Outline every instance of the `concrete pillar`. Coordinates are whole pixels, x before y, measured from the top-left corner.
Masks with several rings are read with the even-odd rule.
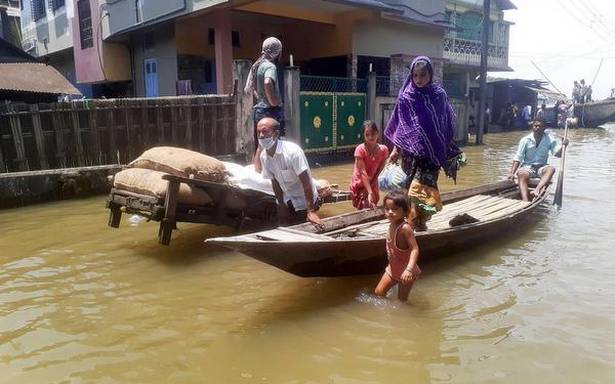
[[[233,60],[233,79],[238,82],[236,99],[235,148],[235,153],[242,153],[246,155],[246,161],[249,162],[254,146],[254,138],[253,131],[254,129],[252,116],[253,96],[243,91],[252,63],[248,60]]]
[[[371,72],[368,74],[367,83],[366,108],[366,117],[367,119],[375,121],[376,117],[376,72]]]
[[[233,64],[232,33],[231,10],[227,9],[222,9],[215,12],[214,18],[215,20],[215,52],[216,72],[217,94],[228,94],[232,92],[233,84]]]
[[[301,108],[300,103],[300,71],[299,67],[286,67],[284,70],[284,112],[286,136],[292,141],[300,145],[301,144],[300,127],[300,112]]]

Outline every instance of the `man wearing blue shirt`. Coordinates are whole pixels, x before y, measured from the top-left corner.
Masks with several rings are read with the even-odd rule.
[[[522,200],[529,201],[529,191],[528,184],[530,178],[540,178],[539,182],[532,193],[535,200],[543,191],[555,172],[554,166],[547,165],[549,153],[557,157],[561,157],[562,147],[568,145],[568,139],[564,139],[560,145],[545,131],[544,122],[535,120],[532,124],[532,133],[524,137],[520,140],[518,148],[513,161],[509,179],[513,180],[514,176],[517,175]]]

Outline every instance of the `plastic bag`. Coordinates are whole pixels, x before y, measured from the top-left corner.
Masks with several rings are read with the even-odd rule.
[[[397,190],[404,189],[407,176],[400,165],[391,163],[388,163],[383,169],[378,178],[378,185],[380,190],[387,191],[393,191]]]

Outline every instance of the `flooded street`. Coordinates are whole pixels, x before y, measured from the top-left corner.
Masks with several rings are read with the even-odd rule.
[[[242,255],[204,246],[204,237],[232,233],[223,227],[181,224],[169,248],[157,244],[158,223],[131,220],[124,214],[119,230],[108,227],[104,196],[0,211],[0,383],[61,383],[72,382],[121,383],[351,383],[487,383],[491,382],[590,383],[612,382],[615,377],[615,273],[613,229],[615,225],[615,124],[602,129],[571,130],[562,210],[556,211],[549,197],[537,221],[525,231],[425,265],[408,304],[375,298],[371,292],[380,276],[315,279],[298,278]],[[486,145],[464,147],[470,164],[461,171],[456,187],[449,180],[441,182],[443,191],[504,179],[519,139],[526,131],[486,135]],[[352,164],[315,168],[315,175],[345,187],[350,179]],[[352,210],[349,202],[323,208],[325,216]]]

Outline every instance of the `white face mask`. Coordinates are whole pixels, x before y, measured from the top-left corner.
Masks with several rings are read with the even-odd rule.
[[[260,146],[266,150],[268,150],[271,148],[272,148],[276,141],[275,138],[271,137],[267,138],[259,138],[258,141]]]

